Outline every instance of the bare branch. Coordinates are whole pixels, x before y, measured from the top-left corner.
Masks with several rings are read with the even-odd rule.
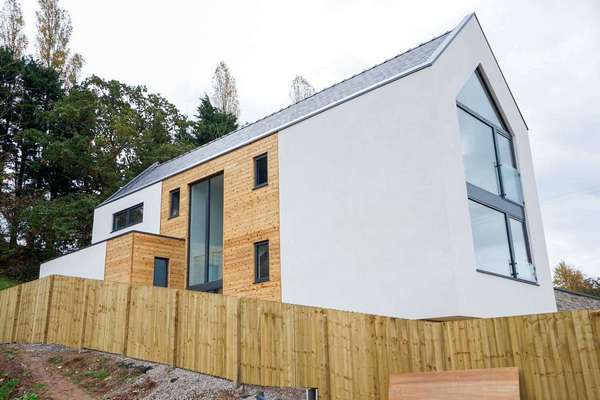
[[[212,101],[215,106],[222,111],[233,115],[237,118],[240,112],[235,79],[231,74],[227,66],[224,61],[221,61],[216,68],[213,78],[213,90]]]
[[[293,79],[289,95],[292,102],[294,104],[308,97],[312,96],[315,92],[314,88],[305,78],[300,75],[298,75]]]
[[[25,24],[20,4],[18,0],[6,0],[3,7],[0,22],[0,46],[6,47],[11,50],[15,58],[21,58],[24,54],[28,44],[28,40],[23,31]]]

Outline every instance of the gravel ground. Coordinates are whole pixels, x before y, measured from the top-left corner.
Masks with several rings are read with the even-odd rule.
[[[140,369],[144,371],[135,382],[120,388],[116,391],[108,394],[103,398],[128,399],[135,387],[139,387],[142,393],[149,393],[142,399],[147,400],[226,400],[247,399],[251,400],[256,398],[255,394],[261,390],[267,400],[306,400],[306,389],[262,387],[244,384],[237,389],[231,381],[182,369],[121,356],[88,350],[84,350],[85,353],[96,353],[112,359],[116,363]],[[74,352],[74,350],[60,345],[32,344],[12,344],[5,347],[13,347],[28,352],[38,352],[53,353]]]

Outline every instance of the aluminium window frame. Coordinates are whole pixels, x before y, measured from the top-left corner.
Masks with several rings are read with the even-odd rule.
[[[528,231],[525,212],[525,200],[520,204],[506,197],[501,169],[500,155],[497,135],[501,135],[509,140],[512,159],[515,164],[510,166],[517,170],[521,179],[520,169],[518,167],[518,160],[516,156],[513,136],[502,127],[500,127],[471,108],[457,100],[456,101],[457,108],[465,112],[474,118],[492,129],[492,133],[494,149],[496,175],[500,191],[499,195],[491,192],[467,182],[466,183],[468,200],[472,201],[481,205],[492,209],[503,214],[507,235],[511,260],[510,259],[511,275],[504,275],[488,271],[484,269],[476,267],[476,271],[496,276],[500,276],[506,278],[526,283],[537,285],[537,274],[530,247],[529,233]],[[534,281],[520,278],[518,276],[512,232],[510,225],[510,218],[522,223],[526,250],[529,263],[533,266],[535,279]],[[484,80],[480,74],[479,69],[475,71],[482,83],[484,89],[488,98],[496,108],[496,106]],[[503,119],[501,114],[497,111],[499,117],[504,125],[507,125]]]
[[[253,189],[258,189],[263,187],[268,186],[269,179],[268,176],[268,152],[264,152],[264,153],[258,155],[254,157],[253,158],[254,180],[254,185]],[[266,181],[261,183],[258,183],[258,161],[263,159],[267,160],[266,161],[266,166],[267,170]]]
[[[262,283],[270,281],[270,249],[269,240],[263,240],[254,243],[254,265],[255,277],[254,282],[255,284]],[[259,259],[258,255],[259,247],[265,245],[266,245],[267,253],[267,277],[259,277]]]
[[[210,204],[211,186],[210,181],[211,179],[220,175],[224,175],[224,171],[219,171],[195,181],[188,183],[188,201],[187,242],[187,264],[186,283],[187,289],[197,291],[216,293],[223,289],[223,279],[212,281],[208,281],[209,271],[208,267],[209,263],[210,233]],[[192,211],[192,198],[191,187],[202,182],[208,181],[208,189],[206,209],[206,219],[208,222],[205,228],[206,241],[205,248],[205,269],[204,273],[205,279],[205,283],[198,284],[190,286],[189,282],[190,276],[190,254],[190,247],[191,243],[190,238],[190,234]]]
[[[136,225],[143,223],[144,217],[144,202],[141,202],[120,211],[113,213],[112,218],[113,218],[112,223],[112,229],[111,233],[113,233],[127,228]],[[139,222],[131,222],[131,214],[132,210],[136,209],[141,206],[142,214],[141,212],[142,217]],[[126,214],[126,221],[125,225],[117,228],[116,225],[116,217],[122,214]]]
[[[169,218],[167,219],[171,219],[179,217],[180,213],[181,201],[181,191],[179,187],[169,191]],[[175,194],[177,193],[179,197],[178,201],[178,205],[175,215],[173,212],[173,195]]]
[[[154,257],[153,272],[153,287],[163,287],[168,288],[169,286],[169,266],[170,262],[169,258],[156,256]],[[166,265],[165,271],[166,273],[166,286],[156,286],[155,280],[156,268],[156,262],[157,260],[161,260],[165,261]]]

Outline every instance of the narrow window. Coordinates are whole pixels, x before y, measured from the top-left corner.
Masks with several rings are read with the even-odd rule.
[[[263,241],[261,242],[255,243],[255,283],[265,282],[269,280],[269,241]]]
[[[124,210],[118,212],[113,215],[113,231],[117,231],[125,228],[143,222],[143,202],[134,206]]]
[[[154,266],[153,285],[156,287],[168,287],[168,265],[169,261],[167,258],[155,257],[154,262]]]
[[[170,203],[169,218],[174,218],[178,216],[179,216],[180,195],[180,191],[178,187],[177,189],[171,191],[170,194]]]
[[[267,154],[265,153],[254,158],[254,180],[255,188],[259,188],[268,184],[268,171],[267,158]]]

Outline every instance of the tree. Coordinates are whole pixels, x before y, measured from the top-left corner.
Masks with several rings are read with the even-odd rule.
[[[199,146],[209,142],[237,129],[238,125],[236,116],[229,113],[223,112],[212,105],[207,94],[201,99],[201,103],[197,109],[197,116],[198,121],[194,123],[192,127],[194,144]]]
[[[28,43],[27,38],[23,32],[25,24],[21,9],[20,3],[16,0],[6,0],[2,12],[0,23],[0,46],[6,47],[13,53],[14,57],[18,59],[24,56]]]
[[[78,54],[69,57],[70,53],[69,43],[71,38],[72,30],[71,18],[68,12],[60,7],[57,0],[39,0],[40,10],[36,11],[37,25],[37,57],[46,67],[55,69],[68,85],[77,80],[77,76],[80,71],[84,61],[82,56]]]
[[[224,61],[221,61],[216,68],[213,78],[213,94],[212,99],[215,106],[216,107],[223,112],[231,114],[238,118],[240,113],[235,80]]]
[[[553,283],[555,287],[582,293],[593,295],[600,296],[600,278],[595,278],[589,277],[575,267],[569,265],[562,260],[554,269],[554,274]]]
[[[308,97],[312,96],[315,92],[314,88],[303,76],[297,75],[292,82],[290,91],[289,95],[292,102],[294,104]]]

